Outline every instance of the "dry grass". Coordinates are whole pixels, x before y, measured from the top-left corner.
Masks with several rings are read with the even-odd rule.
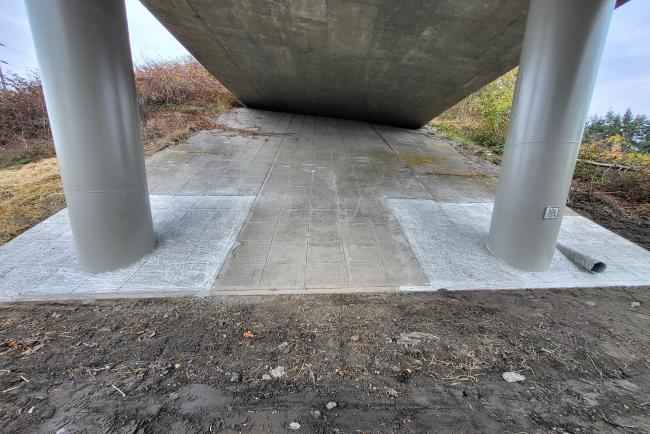
[[[202,130],[218,128],[219,124],[214,120],[215,116],[199,113],[190,113],[175,111],[160,110],[150,115],[144,141],[144,149],[145,157],[148,157],[165,148],[174,144],[182,142],[191,136],[194,132]]]
[[[135,70],[135,78],[136,86],[141,105],[144,104],[146,108],[171,106],[182,111],[195,111],[204,109],[221,110],[234,104],[235,100],[231,93],[203,67],[197,62],[193,60],[186,60],[178,62],[149,62]]]
[[[55,158],[47,158],[34,163],[29,163],[19,167],[0,170],[0,244],[4,243],[61,209],[65,206],[63,191],[59,175],[57,162]]]

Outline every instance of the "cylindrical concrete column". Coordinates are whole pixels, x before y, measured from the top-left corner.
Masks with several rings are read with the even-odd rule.
[[[44,92],[79,262],[82,267],[93,273],[116,269],[134,262],[152,250],[155,243],[147,185],[125,9],[123,0],[26,0],[28,15],[42,77]]]
[[[488,246],[493,253],[512,266],[529,271],[541,271],[548,268],[552,260],[595,82],[614,6],[616,0],[531,0],[528,16],[506,145],[489,235]]]

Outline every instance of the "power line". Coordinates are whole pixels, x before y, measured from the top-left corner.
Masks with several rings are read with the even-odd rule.
[[[0,46],[1,46],[21,55],[31,58],[32,56],[29,55],[19,50],[13,48],[1,42],[0,41]]]

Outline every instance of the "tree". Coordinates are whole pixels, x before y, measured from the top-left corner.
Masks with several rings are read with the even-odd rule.
[[[622,115],[609,110],[604,116],[596,115],[592,116],[587,122],[583,138],[583,143],[595,143],[603,146],[608,147],[607,139],[614,136],[619,135],[628,143],[632,151],[637,152],[650,153],[650,119],[644,115],[635,114],[629,109]]]

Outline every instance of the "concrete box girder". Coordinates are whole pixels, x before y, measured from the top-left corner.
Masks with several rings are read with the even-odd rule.
[[[354,1],[350,0],[219,0],[141,0],[149,9],[194,56],[244,103],[250,107],[364,120],[408,127],[419,127],[460,100],[517,65],[524,29],[528,0],[439,0],[435,1],[383,0]]]

